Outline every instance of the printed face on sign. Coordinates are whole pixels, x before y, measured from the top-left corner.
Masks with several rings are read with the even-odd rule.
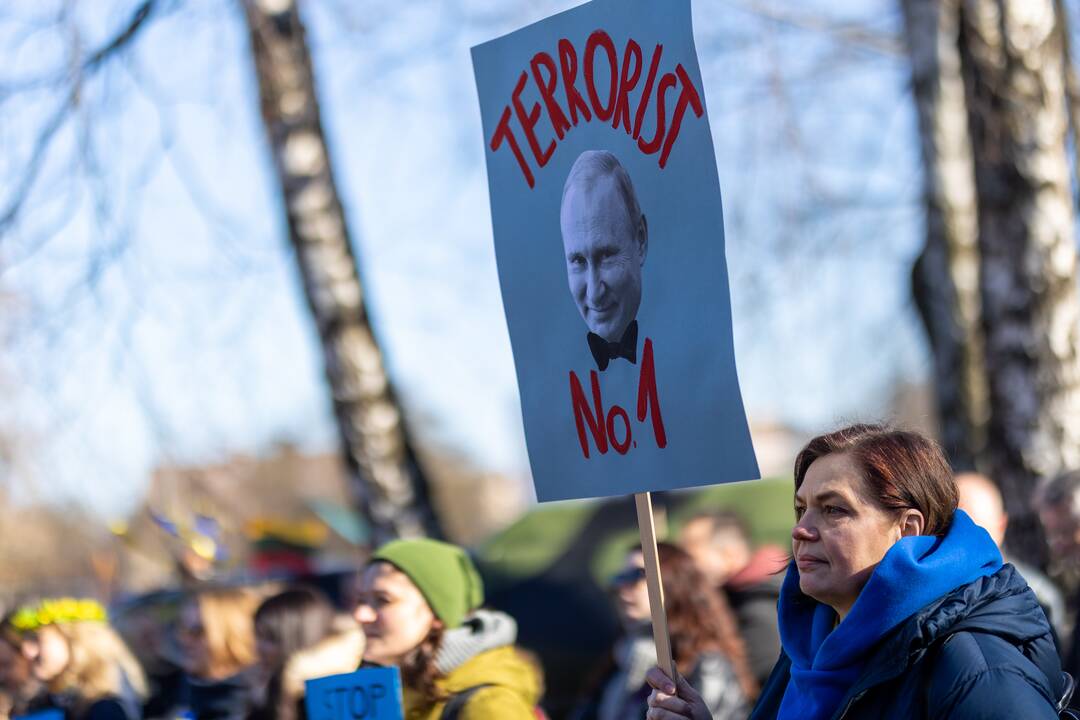
[[[636,363],[636,328],[632,327],[641,302],[642,290],[642,272],[648,248],[647,224],[628,174],[612,153],[600,151],[586,151],[579,156],[567,176],[560,211],[560,221],[570,293],[589,331],[588,344],[602,371],[610,361],[620,357]]]

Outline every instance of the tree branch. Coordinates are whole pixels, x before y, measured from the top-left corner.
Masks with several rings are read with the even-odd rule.
[[[17,219],[40,173],[53,140],[64,125],[71,111],[78,103],[81,88],[86,75],[95,73],[110,58],[128,47],[144,27],[158,5],[159,0],[145,0],[136,9],[127,23],[118,33],[96,50],[89,54],[78,66],[78,70],[70,75],[67,81],[69,85],[62,100],[38,135],[34,143],[34,148],[20,180],[16,184],[16,189],[0,213],[0,239],[8,232]]]

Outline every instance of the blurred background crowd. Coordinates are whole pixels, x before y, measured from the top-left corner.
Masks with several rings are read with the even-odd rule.
[[[190,575],[181,588],[115,597],[108,607],[91,598],[30,598],[9,606],[0,626],[0,712],[10,717],[55,707],[77,720],[160,718],[303,718],[304,680],[352,671],[368,663],[401,667],[408,710],[429,692],[457,693],[472,687],[468,677],[511,689],[536,716],[577,720],[641,720],[649,692],[644,673],[656,663],[642,550],[636,543],[632,508],[617,500],[592,508],[559,557],[531,577],[499,570],[507,555],[527,551],[532,540],[523,521],[467,556],[456,546],[429,540],[396,541],[377,550],[353,568],[320,573],[291,562],[240,582]],[[771,520],[784,520],[777,496],[791,493],[790,482],[766,481],[661,496],[659,557],[675,664],[705,698],[716,719],[745,718],[781,651],[776,608],[791,543]],[[1073,470],[1040,483],[1034,500],[1054,557],[1046,573],[1001,549],[1029,582],[1053,628],[1066,672],[1080,674],[1077,610],[1080,606],[1080,474]],[[999,490],[987,476],[969,472],[957,475],[961,507],[1000,544],[1010,523]],[[550,509],[529,519],[547,529],[569,521]],[[443,622],[437,635],[424,630],[424,613]],[[505,708],[490,711],[492,717],[519,717]],[[418,599],[419,614],[409,604],[410,592]],[[213,573],[213,562],[199,567]]]

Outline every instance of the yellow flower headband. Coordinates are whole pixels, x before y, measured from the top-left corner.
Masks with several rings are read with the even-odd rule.
[[[43,600],[36,604],[20,607],[9,620],[10,625],[19,632],[34,631],[49,624],[89,621],[105,622],[107,618],[106,609],[99,603],[93,599],[57,598]]]

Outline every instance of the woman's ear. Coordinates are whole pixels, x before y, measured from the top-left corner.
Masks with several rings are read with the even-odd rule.
[[[925,519],[921,511],[913,508],[903,510],[900,520],[900,525],[901,537],[908,537],[922,535],[925,527]]]

